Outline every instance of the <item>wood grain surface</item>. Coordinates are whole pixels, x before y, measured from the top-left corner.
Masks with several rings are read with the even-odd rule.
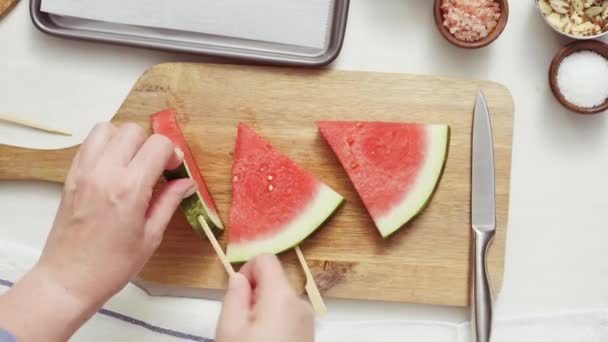
[[[4,16],[17,4],[18,0],[0,0],[0,18]]]
[[[245,122],[275,146],[343,195],[347,202],[326,225],[301,245],[323,294],[329,297],[410,302],[462,306],[469,303],[470,215],[470,164],[472,107],[477,90],[482,89],[487,97],[493,120],[496,166],[497,219],[498,231],[489,256],[489,268],[494,290],[498,292],[502,281],[509,192],[513,110],[512,96],[503,86],[489,82],[398,74],[199,64],[162,64],[149,69],[140,78],[113,120],[117,124],[133,121],[149,128],[148,115],[166,108],[174,109],[226,224],[229,212],[232,157],[238,122]],[[450,150],[444,175],[430,205],[417,219],[387,240],[381,238],[336,159],[315,128],[314,120],[331,120],[393,121],[449,124],[451,128]],[[139,276],[139,283],[154,289],[171,289],[172,294],[197,295],[208,293],[205,289],[223,289],[227,283],[225,272],[209,243],[197,238],[179,213],[168,227],[163,243]],[[76,148],[53,151],[35,151],[0,145],[0,179],[34,179],[61,182]],[[295,287],[303,288],[304,276],[294,253],[288,252],[281,256]]]

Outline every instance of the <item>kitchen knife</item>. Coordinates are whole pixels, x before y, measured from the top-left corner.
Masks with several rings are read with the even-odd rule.
[[[491,333],[492,315],[492,297],[488,277],[486,256],[490,244],[494,236],[496,228],[495,183],[492,133],[490,116],[485,97],[483,93],[479,91],[476,98],[473,116],[472,141],[472,166],[471,219],[473,246],[471,307],[473,335],[476,342],[489,342]]]

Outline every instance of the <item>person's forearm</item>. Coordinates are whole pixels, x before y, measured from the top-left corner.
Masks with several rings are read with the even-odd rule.
[[[98,306],[94,303],[87,303],[75,294],[70,292],[70,288],[60,284],[49,277],[43,268],[36,267],[6,293],[0,297],[0,327],[10,332],[20,341],[65,341],[89,318],[96,312]]]

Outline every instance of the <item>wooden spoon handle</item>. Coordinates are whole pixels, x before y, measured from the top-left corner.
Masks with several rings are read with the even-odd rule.
[[[63,183],[70,166],[71,162],[77,151],[79,146],[55,150],[42,150],[23,148],[5,145],[0,145],[0,180],[36,180]]]

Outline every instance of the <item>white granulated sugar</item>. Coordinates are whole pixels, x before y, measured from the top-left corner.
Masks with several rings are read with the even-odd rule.
[[[558,69],[557,80],[558,86],[561,93],[569,102],[580,107],[591,108],[602,104],[608,97],[608,60],[597,53],[590,51],[579,51],[563,59]]]

